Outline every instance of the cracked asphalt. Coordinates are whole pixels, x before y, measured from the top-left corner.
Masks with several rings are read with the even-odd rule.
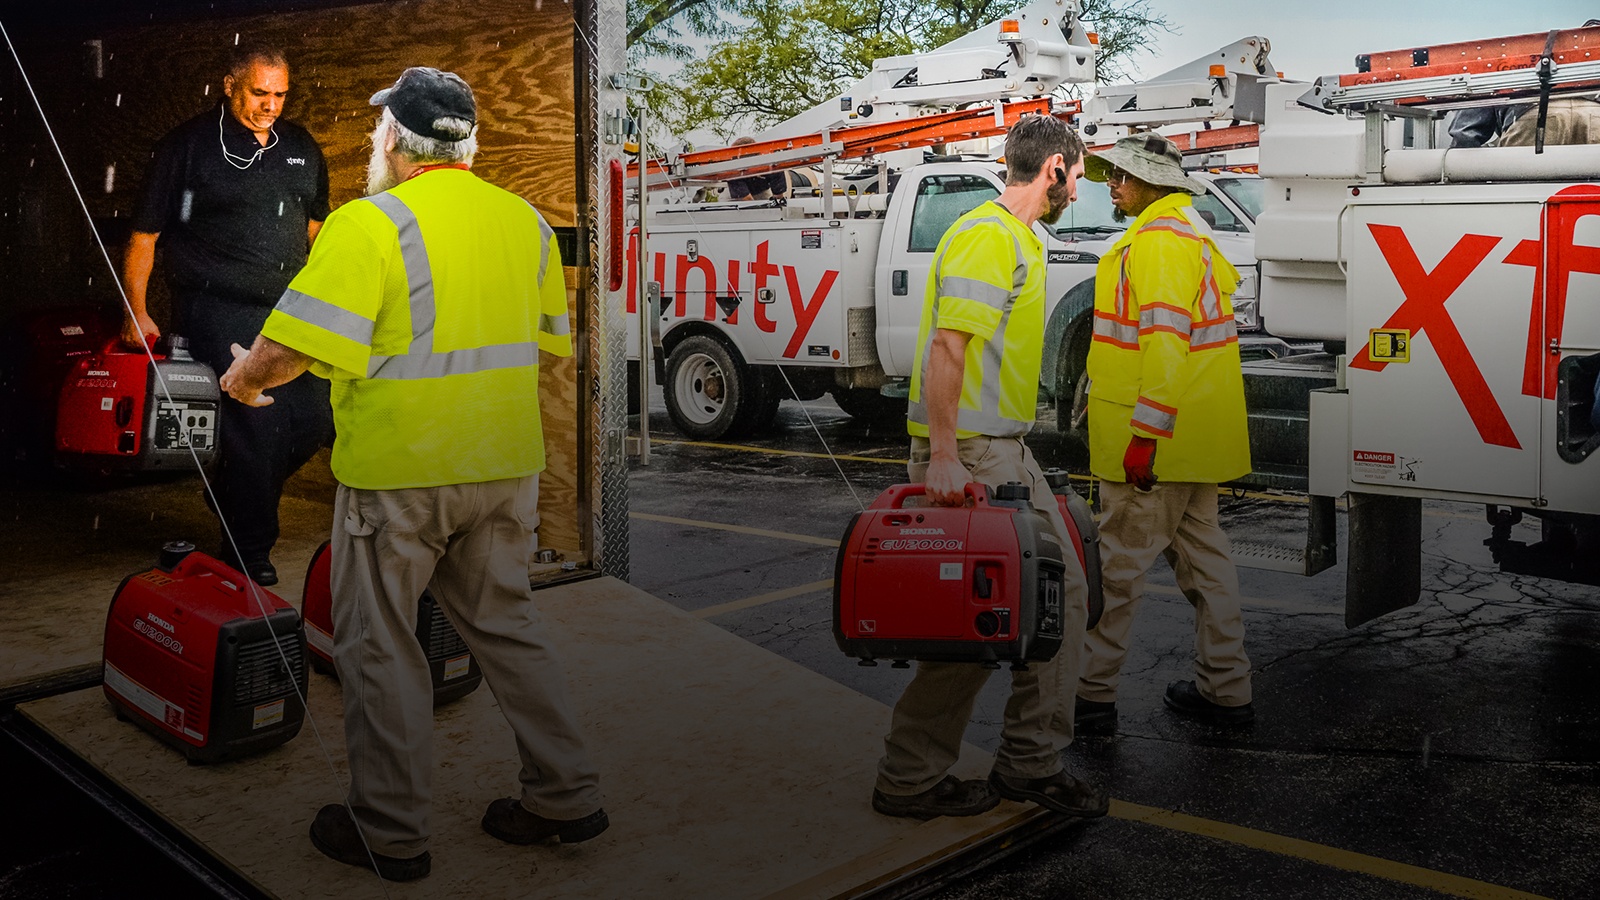
[[[1112,738],[1082,738],[1065,752],[1070,770],[1106,785],[1117,802],[1110,817],[1087,823],[936,891],[939,898],[1228,898],[1600,897],[1600,590],[1498,572],[1482,542],[1490,534],[1480,506],[1429,502],[1424,508],[1423,593],[1419,603],[1351,630],[1343,626],[1344,564],[1309,578],[1261,569],[1240,568],[1258,721],[1244,729],[1216,729],[1176,718],[1161,703],[1167,683],[1192,676],[1193,615],[1162,562],[1150,576],[1118,698],[1119,732]],[[774,430],[733,449],[678,438],[659,403],[652,409],[653,459],[630,475],[632,583],[691,612],[754,598],[755,604],[707,616],[729,632],[890,705],[912,673],[884,665],[865,669],[838,652],[831,634],[831,546],[638,517],[654,515],[837,540],[850,515],[888,485],[903,481],[904,432],[850,420],[826,398],[805,404],[785,402]],[[1303,497],[1236,493],[1223,501],[1223,525],[1234,540],[1289,546],[1303,539]],[[966,740],[993,749],[1008,681],[994,677],[981,697]],[[1080,456],[1043,422],[1028,441],[1043,465],[1082,469]],[[1513,535],[1537,541],[1537,525],[1524,521]],[[840,461],[817,456],[825,443]]]

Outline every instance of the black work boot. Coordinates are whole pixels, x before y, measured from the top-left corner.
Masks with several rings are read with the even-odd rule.
[[[319,810],[310,828],[311,843],[323,854],[341,863],[375,871],[382,879],[398,882],[413,881],[427,876],[431,870],[431,855],[426,851],[412,858],[397,858],[369,852],[347,807],[342,804],[329,804]]]
[[[1115,734],[1118,722],[1116,702],[1091,701],[1078,696],[1075,700],[1074,715],[1074,732],[1076,736],[1107,736]]]
[[[1109,808],[1109,799],[1105,792],[1097,789],[1063,770],[1050,776],[1029,779],[1003,775],[997,772],[990,772],[989,781],[1001,797],[1018,802],[1031,802],[1060,813],[1085,818],[1105,816]]]
[[[603,808],[579,819],[565,820],[549,819],[528,811],[518,798],[504,798],[491,802],[481,822],[481,826],[488,834],[508,843],[522,845],[538,843],[554,837],[564,844],[577,843],[596,837],[609,827],[609,820]]]
[[[1000,797],[987,782],[979,779],[961,780],[948,774],[932,787],[920,793],[911,795],[893,795],[874,789],[872,796],[872,806],[879,814],[928,820],[941,816],[974,816],[993,809],[1000,802]]]
[[[1225,706],[1204,698],[1193,680],[1172,682],[1165,692],[1165,705],[1181,715],[1216,725],[1243,725],[1253,721],[1254,713],[1252,704],[1248,703],[1238,706]]]

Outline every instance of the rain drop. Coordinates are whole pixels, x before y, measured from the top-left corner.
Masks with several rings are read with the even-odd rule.
[[[107,195],[113,193],[115,181],[115,165],[114,163],[107,166],[104,184],[104,191]]]
[[[234,46],[238,46],[240,41],[240,34],[236,32],[234,39]]]
[[[96,515],[93,522],[92,530],[98,530],[99,524],[99,517],[100,516]]]
[[[121,93],[117,93],[114,105],[120,108]]]
[[[281,200],[278,209],[278,214],[281,218],[284,214],[285,204]]]
[[[204,89],[204,95],[209,97],[209,89],[211,85],[207,84]]]
[[[185,190],[182,195],[182,200],[179,218],[181,222],[188,223],[191,217],[193,200],[193,190]]]

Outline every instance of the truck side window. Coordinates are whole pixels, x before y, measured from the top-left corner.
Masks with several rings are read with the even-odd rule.
[[[1235,214],[1213,194],[1207,193],[1193,197],[1194,208],[1212,227],[1215,232],[1245,233],[1248,229]]]
[[[936,175],[923,178],[918,186],[913,209],[908,248],[908,252],[933,252],[946,231],[961,216],[987,201],[997,198],[1001,192],[993,183],[981,177],[972,175]]]

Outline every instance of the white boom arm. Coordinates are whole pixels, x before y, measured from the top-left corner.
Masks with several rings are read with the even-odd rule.
[[[1148,128],[1184,123],[1239,120],[1259,123],[1264,115],[1264,85],[1280,80],[1268,57],[1270,42],[1264,36],[1245,37],[1212,53],[1143,82],[1121,85],[1101,85],[1086,102],[1080,122],[1087,136],[1109,126]]]
[[[930,51],[876,60],[867,76],[836,97],[757,134],[758,141],[831,130],[840,126],[911,118],[931,109],[945,109],[964,104],[1007,98],[1029,98],[1050,95],[1060,84],[1093,82],[1096,51],[1080,18],[1080,0],[1039,0],[997,22],[989,23],[954,41]]]

